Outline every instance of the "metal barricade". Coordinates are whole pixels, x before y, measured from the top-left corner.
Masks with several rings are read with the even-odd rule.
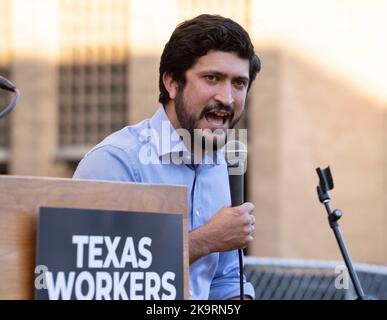
[[[245,274],[248,281],[252,283],[255,289],[256,299],[261,300],[335,300],[355,299],[356,297],[347,270],[343,261],[300,260],[295,259],[266,258],[245,256]],[[353,264],[360,281],[367,296],[373,299],[387,299],[387,267],[364,264]]]

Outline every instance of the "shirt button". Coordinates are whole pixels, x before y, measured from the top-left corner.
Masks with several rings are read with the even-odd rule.
[[[199,210],[196,210],[195,213],[195,215],[199,217],[200,215],[200,214]]]

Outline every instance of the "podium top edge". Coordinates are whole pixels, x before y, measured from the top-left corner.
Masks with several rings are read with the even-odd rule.
[[[4,180],[27,181],[48,181],[53,182],[58,181],[56,182],[86,183],[90,183],[120,185],[130,185],[160,187],[171,187],[182,188],[186,189],[189,188],[185,185],[173,184],[151,183],[145,183],[117,181],[102,180],[92,179],[78,179],[58,177],[31,176],[13,175],[0,175],[0,182],[3,178]]]

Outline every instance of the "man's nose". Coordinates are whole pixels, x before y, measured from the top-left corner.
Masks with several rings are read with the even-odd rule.
[[[232,87],[230,83],[225,83],[221,86],[220,86],[218,91],[214,98],[215,98],[215,100],[227,106],[232,106],[235,101],[233,95]]]

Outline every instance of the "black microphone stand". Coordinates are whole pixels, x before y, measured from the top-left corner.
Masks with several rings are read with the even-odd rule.
[[[331,228],[332,228],[339,246],[342,255],[346,265],[355,290],[358,298],[358,300],[368,300],[364,293],[356,272],[353,267],[348,251],[345,244],[340,230],[338,221],[343,215],[342,211],[338,209],[332,211],[330,207],[330,196],[328,191],[334,188],[333,180],[329,166],[324,169],[317,168],[316,170],[319,178],[319,186],[317,186],[317,191],[319,200],[325,207],[328,214],[328,220]]]

